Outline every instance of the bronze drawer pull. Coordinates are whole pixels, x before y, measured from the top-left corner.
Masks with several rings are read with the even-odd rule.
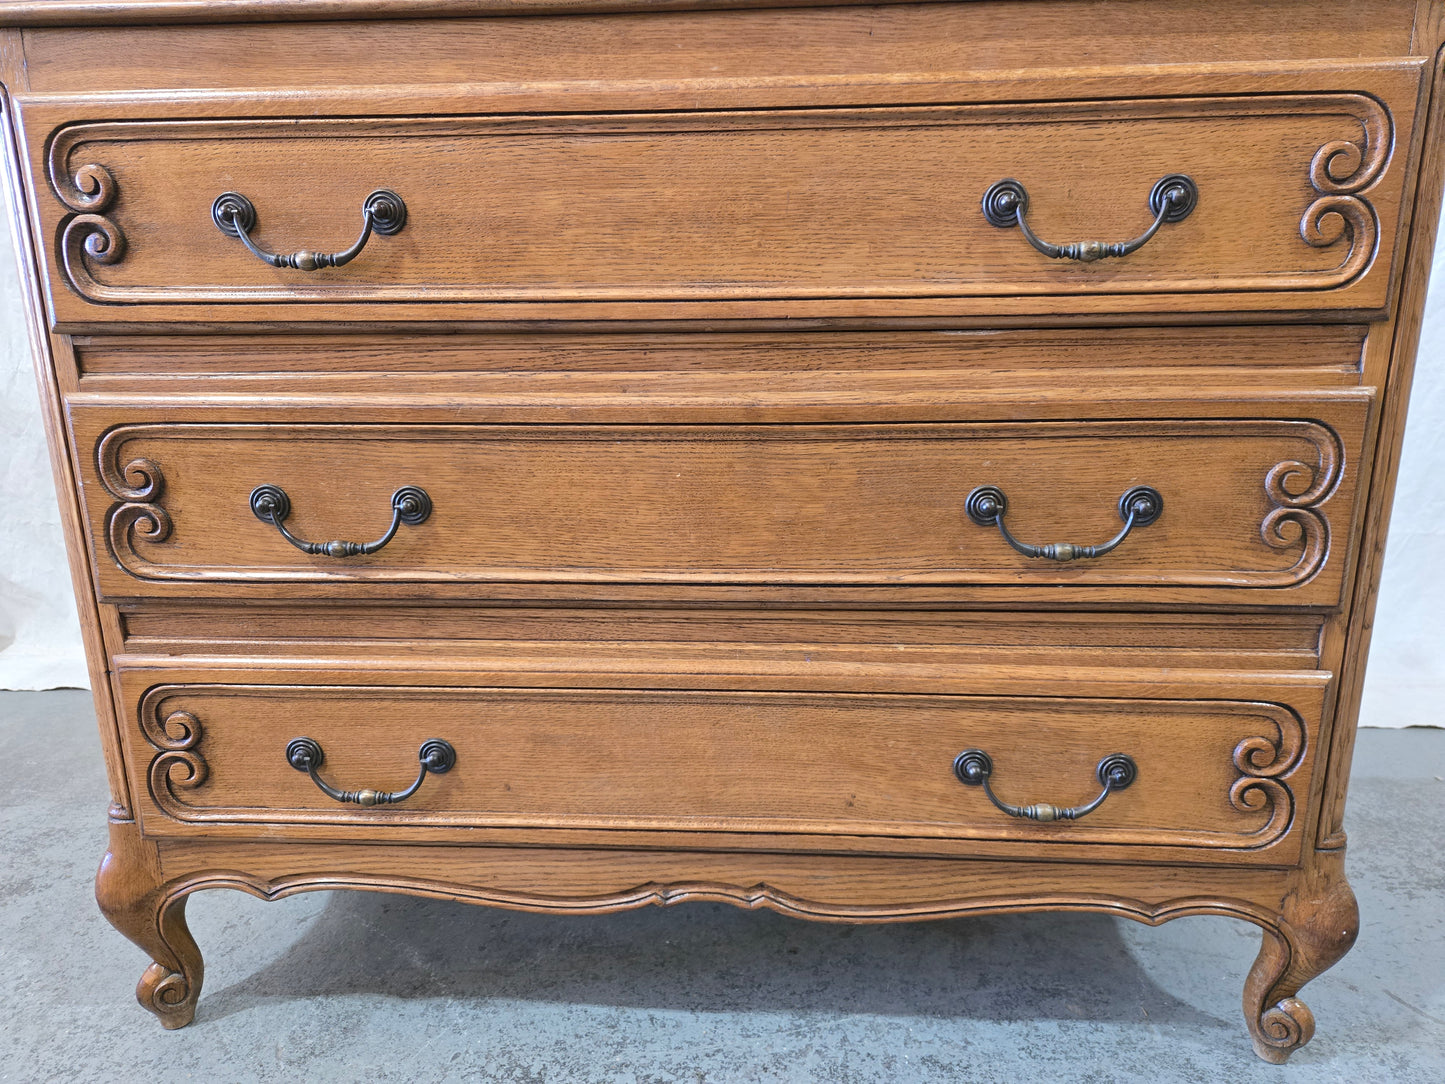
[[[290,515],[290,500],[284,490],[277,486],[267,484],[256,487],[250,495],[250,507],[257,518],[276,527],[284,538],[294,546],[306,553],[341,558],[375,553],[391,541],[402,523],[413,526],[423,523],[431,515],[432,503],[427,493],[418,487],[406,486],[394,491],[391,500],[393,517],[390,525],[381,538],[369,543],[335,540],[327,542],[309,542],[290,534],[283,521]]]
[[[370,194],[363,203],[363,229],[357,241],[346,250],[335,253],[319,253],[303,250],[288,254],[273,254],[260,249],[249,236],[256,223],[256,211],[251,201],[239,193],[223,192],[213,203],[211,212],[214,223],[226,235],[239,238],[250,251],[262,260],[276,267],[312,271],[328,267],[340,267],[354,259],[363,250],[373,232],[387,237],[400,232],[406,224],[407,214],[405,203],[394,191],[379,189]]]
[[[1039,252],[1053,259],[1067,259],[1087,263],[1107,258],[1119,258],[1135,252],[1154,237],[1164,223],[1178,223],[1188,217],[1197,206],[1199,195],[1197,185],[1189,176],[1176,174],[1162,177],[1150,192],[1148,204],[1156,219],[1141,235],[1127,242],[1086,241],[1057,245],[1042,241],[1030,228],[1025,217],[1029,201],[1028,193],[1021,183],[1013,179],[1002,180],[989,187],[982,198],[983,212],[989,223],[998,228],[1010,228],[1017,225],[1030,244]]]
[[[989,780],[994,767],[991,758],[984,750],[970,749],[959,754],[954,762],[954,773],[961,782],[969,786],[982,786],[986,795],[999,810],[1012,817],[1043,822],[1078,819],[1097,809],[1112,792],[1128,788],[1137,778],[1137,765],[1131,756],[1120,753],[1109,754],[1100,761],[1096,770],[1097,779],[1104,789],[1095,799],[1083,806],[1063,808],[1047,803],[1039,803],[1027,806],[1015,806],[1002,802],[992,791]]]
[[[1119,512],[1125,524],[1117,535],[1103,544],[1091,546],[1064,543],[1041,545],[1022,543],[1011,535],[1004,523],[1004,516],[1007,510],[1007,498],[997,486],[982,486],[972,491],[966,500],[965,509],[971,521],[981,526],[997,526],[1004,540],[1014,549],[1025,556],[1062,562],[1100,557],[1117,548],[1135,527],[1144,527],[1156,521],[1162,512],[1162,496],[1153,487],[1141,486],[1130,489],[1120,499]]]
[[[429,739],[421,745],[419,752],[420,771],[415,781],[405,790],[393,792],[364,789],[353,791],[344,791],[331,786],[318,776],[317,770],[324,761],[324,753],[319,743],[308,737],[299,737],[289,742],[286,748],[286,760],[297,771],[306,772],[321,791],[337,802],[356,804],[367,807],[400,803],[415,794],[428,774],[445,774],[455,765],[456,755],[454,747],[443,739]]]

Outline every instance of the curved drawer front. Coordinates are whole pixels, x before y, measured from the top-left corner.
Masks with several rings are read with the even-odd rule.
[[[127,675],[137,727],[131,735],[135,795],[148,795],[147,832],[181,834],[251,823],[344,827],[357,834],[448,829],[698,832],[771,837],[873,837],[882,848],[890,840],[932,840],[947,853],[961,840],[1178,847],[1256,853],[1263,862],[1286,859],[1309,797],[1319,704],[1328,675],[1311,674],[1248,694],[1210,686],[1199,699],[1157,695],[1168,681],[1115,681],[1132,696],[1058,698],[1078,687],[1039,679],[1039,696],[940,695],[276,685],[263,672],[190,685],[184,673]],[[963,784],[954,764],[968,750],[983,750],[992,761],[991,790],[1005,805],[1079,808],[1100,796],[1099,763],[1115,753],[1129,758],[1134,778],[1077,819],[1031,820],[1000,811],[981,787]],[[445,741],[455,756],[437,772],[419,770],[419,749]],[[415,792],[394,804],[359,805],[362,790],[401,792],[421,778]],[[330,794],[293,762],[299,738],[311,740],[314,773]]]
[[[364,319],[404,318],[408,306],[463,306],[495,316],[638,315],[869,316],[1023,312],[1380,309],[1386,301],[1419,82],[1418,64],[1322,73],[1320,90],[1229,94],[1191,84],[1186,98],[593,115],[71,121],[60,125],[36,167],[47,175],[58,318],[87,322],[137,319],[136,306],[153,307],[167,319],[223,319],[285,304],[307,319],[328,303],[365,306]],[[1123,242],[1142,234],[1158,212],[1149,199],[1160,179],[1176,175],[1194,182],[1198,201],[1184,220],[1167,222],[1139,251],[1095,262],[1052,258],[1032,248],[1012,216],[991,224],[981,202],[996,181],[1017,180],[1028,196],[1025,220],[1045,242]],[[228,191],[246,197],[250,240],[269,254],[308,253],[280,268],[264,263],[213,221],[213,201]],[[406,208],[403,222],[389,204],[361,253],[343,267],[312,267],[314,254],[343,252],[359,237],[365,197],[377,189],[394,191]]]
[[[675,595],[688,590],[932,592],[918,597],[1015,597],[1047,587],[1049,601],[1162,598],[1257,604],[1333,606],[1339,599],[1368,397],[1351,395],[1305,405],[1316,417],[911,425],[601,426],[128,424],[106,429],[106,414],[77,411],[81,444],[93,448],[85,494],[102,586],[108,596],[262,593],[485,596],[492,590],[575,597],[579,588],[629,585]],[[976,499],[988,486],[1004,498],[1003,528],[1024,547],[1052,547],[1051,556],[1032,557],[1013,549],[996,522],[977,521]],[[1158,518],[1130,525],[1121,498],[1145,486],[1156,492]],[[393,505],[418,489],[429,508]]]

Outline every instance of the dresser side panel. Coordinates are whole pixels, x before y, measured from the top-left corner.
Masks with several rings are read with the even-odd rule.
[[[1374,456],[1374,474],[1344,648],[1344,657],[1334,721],[1329,739],[1331,746],[1318,844],[1324,850],[1344,847],[1343,814],[1368,653],[1409,400],[1431,272],[1445,178],[1445,47],[1437,55],[1421,175],[1416,195],[1413,222],[1391,357],[1390,372],[1383,399],[1382,419]]]
[[[34,262],[35,243],[26,211],[29,199],[14,163],[19,161],[8,94],[0,85],[0,138],[3,142],[6,181],[11,224],[25,298],[30,344],[35,364],[42,409],[92,689],[106,762],[111,796],[111,818],[128,819],[131,803],[123,766],[119,732],[110,689],[107,645],[102,631],[107,621],[96,598],[93,576],[83,538],[73,462],[62,417],[62,399],[57,377],[56,342],[45,331],[44,307],[40,291],[40,272]],[[0,73],[14,79],[12,52],[4,57],[8,70]],[[13,35],[5,34],[0,44],[13,44]],[[58,341],[63,350],[69,343]]]

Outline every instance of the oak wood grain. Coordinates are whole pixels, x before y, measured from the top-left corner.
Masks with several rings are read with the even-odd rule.
[[[1232,70],[1127,100],[1091,100],[1076,81],[1037,84],[1038,104],[985,104],[988,84],[938,88],[936,100],[978,104],[884,108],[359,119],[207,120],[221,99],[188,120],[115,120],[116,102],[106,101],[103,121],[81,121],[97,104],[23,105],[37,203],[58,239],[50,251],[53,315],[60,326],[143,318],[212,319],[203,306],[223,306],[243,320],[276,306],[275,315],[326,316],[361,303],[401,318],[451,307],[474,318],[514,318],[523,305],[539,316],[661,317],[703,308],[720,316],[863,317],[1056,311],[1068,307],[1156,310],[1284,309],[1365,310],[1384,306],[1398,227],[1399,190],[1415,166],[1391,150],[1411,146],[1421,64],[1408,61],[1310,73],[1300,90],[1274,98]],[[1014,176],[1030,187],[1032,224],[1048,237],[1123,240],[1150,221],[1146,196],[1162,175],[1188,173],[1207,193],[1198,211],[1125,259],[1089,264],[1051,262],[1028,246],[1018,230],[991,226],[977,201],[992,182]],[[210,201],[239,186],[258,208],[257,241],[275,251],[343,249],[357,233],[361,201],[373,188],[394,188],[410,203],[406,228],[395,237],[378,237],[347,267],[313,272],[268,267],[210,222]],[[1062,199],[1047,192],[1058,158],[1080,163]],[[868,100],[847,82],[829,106]],[[336,183],[314,184],[318,161],[334,163]],[[419,92],[410,103],[413,113],[438,108]],[[367,108],[355,95],[339,108],[349,115]],[[127,215],[144,224],[140,236],[128,236]],[[231,106],[249,116],[256,103],[241,98]],[[1099,157],[1115,163],[1109,171],[1087,169]]]
[[[409,827],[604,829],[922,838],[942,840],[1007,839],[1027,848],[1089,843],[1220,848],[1279,864],[1299,852],[1287,837],[1310,778],[1312,727],[1292,706],[1269,700],[1072,699],[1062,706],[1047,699],[1059,691],[1040,684],[1038,697],[955,696],[893,697],[838,694],[463,688],[440,690],[310,685],[198,684],[179,671],[143,693],[135,709],[136,787],[148,796],[142,821],[150,834],[169,835],[194,826],[254,824],[345,825],[346,835],[404,835]],[[953,759],[967,747],[995,751],[995,786],[1014,804],[1084,805],[1101,791],[1093,769],[1104,755],[1124,750],[1138,763],[1139,780],[1078,822],[1035,823],[1012,820],[953,777]],[[340,804],[323,794],[282,756],[289,740],[305,735],[324,749],[323,777],[342,789],[402,790],[417,775],[416,748],[440,737],[457,748],[457,767],[428,779],[403,806],[365,808]],[[1323,681],[1293,697],[1313,719]]]
[[[1245,1017],[1257,1055],[1268,1062],[1283,1064],[1294,1050],[1310,1041],[1316,1024],[1311,1010],[1295,996],[1302,985],[1335,964],[1354,945],[1361,924],[1356,899],[1343,873],[1343,854],[1338,850],[1319,860],[1317,865],[1284,899],[1275,923],[1265,924],[1261,951],[1247,979],[1244,994]]]
[[[1117,387],[1169,380],[1240,382],[1254,374],[1260,382],[1305,387],[1360,383],[1367,326],[1330,324],[1277,326],[1255,325],[1153,328],[1042,328],[920,332],[706,333],[595,334],[543,332],[501,335],[460,332],[346,333],[244,335],[128,335],[72,337],[78,379],[87,392],[134,390],[133,376],[165,381],[164,387],[187,390],[186,376],[216,378],[195,388],[277,393],[290,388],[320,386],[333,393],[365,389],[364,374],[383,372],[397,391],[419,387],[402,376],[411,373],[439,386],[470,390],[465,382],[485,374],[492,379],[475,385],[476,398],[497,398],[508,376],[522,386],[521,374],[555,373],[570,383],[586,382],[584,374],[645,373],[653,381],[690,373],[736,373],[752,383],[777,378],[769,374],[827,373],[816,385],[819,393],[834,382],[905,373],[932,375],[970,385],[1094,374]],[[335,375],[335,383],[313,385],[308,375]]]
[[[1359,918],[1344,875],[1341,815],[1371,615],[1445,167],[1439,0],[1023,0],[855,5],[560,0],[74,3],[0,2],[0,103],[36,356],[116,806],[96,893],[105,916],[153,957],[137,993],[167,1027],[191,1020],[203,970],[183,917],[189,893],[226,886],[269,898],[320,888],[375,888],[547,912],[598,913],[705,898],[827,921],[884,921],[1050,908],[1096,910],[1153,923],[1205,912],[1248,919],[1264,933],[1243,1006],[1257,1053],[1280,1062],[1314,1032],[1299,988],[1348,950]],[[1010,175],[1028,184],[1031,221],[1048,240],[1119,239],[1142,226],[1146,187],[1177,168],[1201,181],[1201,206],[1127,259],[1079,267],[1050,261],[978,213],[983,186]],[[266,268],[212,226],[208,207],[221,187],[252,196],[264,245],[332,249],[354,237],[365,189],[405,187],[409,227],[318,278]],[[1158,484],[1167,511],[1105,559],[1051,567],[1030,562],[961,514],[967,491],[987,480],[1008,490],[1008,524],[1028,542],[1098,542],[1114,530],[1123,487]],[[260,481],[286,486],[306,537],[372,537],[399,483],[432,489],[434,516],[373,556],[337,565],[295,551],[245,506]],[[989,749],[1005,801],[1079,803],[1104,752],[1135,751],[1141,779],[1076,823],[1015,821],[950,775],[951,756],[970,743]],[[284,742],[311,729],[327,749],[323,775],[345,788],[405,786],[424,737],[454,738],[460,761],[399,807],[338,806],[282,760]]]
[[[1193,0],[1155,0],[1082,6],[1072,0],[908,4],[828,0],[820,10],[743,10],[819,8],[812,0],[770,3],[751,0],[591,0],[595,15],[584,15],[590,0],[497,0],[348,3],[331,0],[173,0],[169,3],[2,0],[0,24],[46,27],[26,33],[39,89],[91,88],[97,82],[158,87],[312,85],[347,81],[358,71],[374,72],[377,83],[425,77],[455,81],[470,77],[481,61],[499,76],[521,82],[553,78],[560,72],[595,78],[623,65],[657,79],[718,70],[753,75],[824,71],[965,70],[1310,58],[1356,58],[1431,53],[1440,39],[1421,18],[1411,39],[1412,0],[1221,0],[1209,7],[1209,33],[1201,34]],[[105,35],[57,28],[111,23]],[[567,17],[513,18],[528,12],[553,12]],[[418,72],[417,55],[431,61]]]
[[[1168,657],[1167,665],[1239,669],[1318,668],[1323,619],[1315,615],[1269,614],[1026,613],[1015,610],[820,610],[748,607],[738,609],[579,607],[575,603],[555,608],[347,604],[333,599],[325,606],[237,600],[162,604],[150,602],[121,607],[118,614],[126,653],[141,655],[210,653],[373,654],[380,651],[490,655],[511,647],[565,641],[574,652],[637,651],[639,645],[668,644],[673,651],[695,644],[717,644],[725,651],[761,655],[788,647],[811,651],[854,651],[856,658],[895,663],[904,646],[925,647],[958,663],[1008,661],[1054,665],[1073,658],[1081,665],[1121,665]]]
[[[167,895],[155,842],[143,839],[137,823],[111,816],[110,841],[95,878],[95,896],[100,909],[111,924],[152,958],[136,988],[136,996],[141,1005],[155,1014],[166,1029],[184,1027],[192,1020],[203,977],[203,959],[185,921],[185,895]]]
[[[409,585],[415,592],[450,594],[493,583],[747,584],[759,589],[808,585],[1112,588],[1103,597],[1142,600],[1159,587],[1222,593],[1255,590],[1262,604],[1333,605],[1343,581],[1330,556],[1335,537],[1347,539],[1353,486],[1343,472],[1356,453],[1367,402],[1351,397],[1306,407],[1334,424],[1284,418],[1106,423],[980,423],[964,427],[429,427],[170,425],[109,427],[104,416],[87,415],[78,440],[97,449],[85,488],[100,581],[107,596],[235,592],[283,594],[291,584],[327,583],[334,592],[375,584]],[[1153,485],[1168,511],[1106,557],[1069,563],[1031,559],[1013,551],[994,528],[970,522],[963,510],[970,490],[998,485],[1009,498],[1008,527],[1016,536],[1041,542],[1101,543],[1120,531],[1119,499],[1132,486]],[[380,536],[391,517],[390,495],[403,485],[422,486],[436,509],[427,523],[404,528],[377,554],[348,558],[303,554],[253,514],[246,498],[259,485],[281,486],[292,503],[286,526],[309,541]]]

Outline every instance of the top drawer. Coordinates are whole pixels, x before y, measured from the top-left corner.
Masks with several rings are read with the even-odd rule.
[[[61,327],[139,320],[361,319],[870,318],[1225,311],[1380,311],[1387,303],[1420,84],[1419,60],[1302,72],[960,83],[831,84],[774,88],[761,109],[757,87],[682,96],[692,108],[663,110],[662,92],[565,95],[569,112],[483,113],[487,95],[338,95],[308,103],[306,115],[263,115],[296,108],[295,98],[214,97],[189,116],[183,101],[21,102],[43,238],[48,239],[53,315]],[[1150,200],[1161,179],[1181,176],[1197,195],[1186,218],[1165,221],[1138,250],[1092,261],[1041,253],[1018,226],[1017,201],[984,198],[995,182],[1014,180],[1027,195],[1024,221],[1043,243],[1128,242],[1185,205]],[[218,226],[212,211],[223,192],[242,195],[253,245],[299,266],[271,266]],[[375,190],[391,190],[405,206],[382,205],[365,245],[342,267],[314,255],[345,252],[363,233],[363,203]]]

